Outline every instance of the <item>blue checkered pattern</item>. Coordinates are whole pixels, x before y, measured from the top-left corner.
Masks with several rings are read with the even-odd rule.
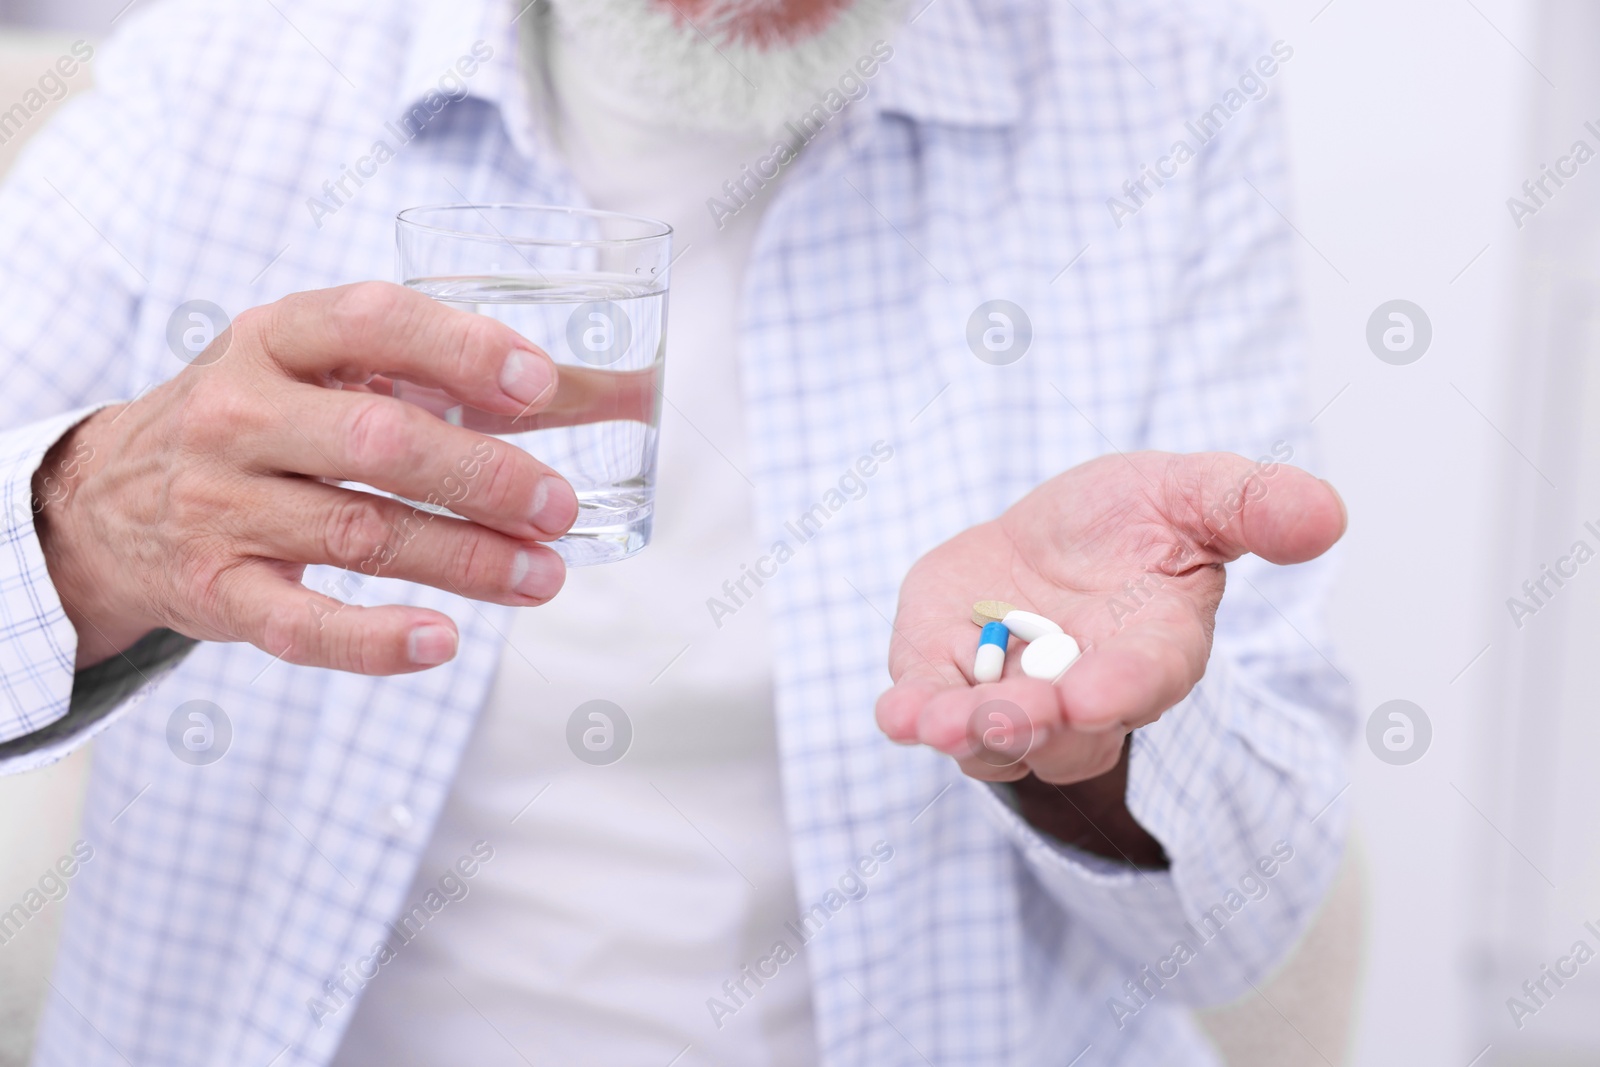
[[[888,745],[873,726],[898,582],[917,556],[1063,469],[1113,449],[1268,451],[1282,439],[1307,460],[1289,228],[1275,97],[1247,104],[1187,168],[1119,229],[1105,205],[1266,49],[1246,23],[1192,0],[933,0],[906,30],[868,97],[850,109],[793,165],[767,211],[746,284],[741,355],[758,531],[772,541],[878,439],[896,451],[869,487],[770,581],[782,770],[800,901],[813,901],[879,838],[897,851],[867,898],[841,912],[808,949],[819,1043],[827,1065],[1213,1064],[1185,1007],[1245,992],[1291,945],[1333,874],[1343,828],[1343,752],[1352,721],[1318,621],[1321,566],[1278,570],[1249,560],[1232,567],[1213,660],[1197,691],[1133,742],[1129,805],[1172,856],[1171,872],[1144,874],[1055,847],[937,753]],[[86,406],[135,395],[182,369],[164,340],[173,309],[199,297],[236,312],[298,290],[393,274],[393,213],[417,202],[580,200],[546,142],[516,66],[514,6],[502,0],[176,2],[138,6],[94,62],[99,85],[34,142],[0,195],[0,360],[0,500],[9,508],[0,571],[0,742],[31,734],[67,713],[74,644],[25,511],[28,480],[44,450]],[[345,962],[366,954],[398,910],[500,655],[508,610],[382,579],[361,585],[358,600],[421,603],[452,614],[463,634],[457,661],[414,677],[374,680],[288,666],[246,646],[202,645],[130,708],[2,766],[12,771],[58,755],[102,727],[83,832],[97,851],[74,882],[36,1062],[51,1067],[326,1064],[350,1011],[317,1028],[304,1005]],[[469,88],[318,228],[307,205],[480,38],[495,50]],[[1005,368],[975,360],[964,338],[972,309],[994,297],[1020,304],[1035,330],[1030,354]],[[234,745],[220,764],[193,768],[167,751],[171,709],[203,697],[231,716]],[[1255,900],[1237,890],[1277,841],[1294,850]],[[1197,951],[1164,986],[1144,977],[1181,937]],[[1200,916],[1221,906],[1226,929],[1203,937]],[[385,820],[398,803],[416,819]]]

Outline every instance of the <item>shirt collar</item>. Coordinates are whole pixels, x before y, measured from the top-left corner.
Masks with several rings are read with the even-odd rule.
[[[397,115],[403,116],[441,90],[457,94],[455,99],[476,98],[498,107],[512,144],[526,157],[535,157],[531,100],[521,69],[518,29],[521,19],[536,17],[536,0],[410,0],[409,33],[395,106]],[[465,56],[478,62],[471,76],[461,76],[457,65]],[[493,53],[486,61],[479,58],[486,46]]]
[[[878,112],[904,115],[918,121],[955,125],[1010,126],[1020,118],[1021,96],[1012,73],[1012,61],[993,30],[980,19],[971,0],[911,0],[913,5],[926,4],[894,35],[894,55],[882,65],[882,82],[873,95]],[[413,17],[395,111],[402,116],[440,89],[441,80],[465,56],[486,45],[494,54],[469,77],[463,77],[466,95],[497,106],[513,144],[525,157],[535,158],[535,116],[528,84],[523,72],[518,26],[522,19],[536,17],[536,0],[410,0]]]
[[[972,126],[1011,126],[1020,119],[1022,98],[1013,74],[1014,61],[994,28],[985,24],[975,11],[972,0],[911,0],[913,15],[893,38],[894,55],[882,66],[882,85],[874,92],[879,113],[892,113],[929,123]]]

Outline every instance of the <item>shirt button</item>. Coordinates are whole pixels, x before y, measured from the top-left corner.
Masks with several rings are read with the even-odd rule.
[[[384,811],[382,820],[386,829],[391,832],[403,834],[410,830],[415,824],[415,817],[410,807],[402,802],[394,802]]]

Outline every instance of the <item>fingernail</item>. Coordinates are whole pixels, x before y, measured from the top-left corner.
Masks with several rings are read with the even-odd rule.
[[[457,645],[457,636],[451,628],[435,624],[416,627],[408,636],[408,658],[412,664],[422,666],[435,666],[446,662],[454,657]]]
[[[518,402],[527,405],[532,405],[544,400],[556,387],[556,373],[552,364],[545,358],[533,352],[522,349],[514,349],[504,363],[499,381],[502,390]]]
[[[530,511],[530,523],[543,534],[554,537],[565,534],[577,517],[578,503],[575,491],[565,479],[548,475],[541,478],[536,487]]]
[[[524,550],[516,552],[511,583],[513,591],[527,597],[542,600],[548,599],[560,587],[562,566],[559,558],[550,553],[537,553]]]

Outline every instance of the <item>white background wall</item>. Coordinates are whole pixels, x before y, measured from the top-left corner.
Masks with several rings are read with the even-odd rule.
[[[1370,955],[1354,1057],[1358,1064],[1462,1067],[1481,1050],[1465,984],[1474,923],[1465,892],[1486,828],[1459,793],[1477,797],[1485,662],[1457,677],[1486,642],[1486,609],[1494,603],[1496,496],[1508,446],[1493,427],[1504,424],[1503,379],[1515,257],[1502,201],[1514,185],[1511,155],[1531,72],[1486,18],[1514,41],[1528,38],[1527,8],[1494,0],[1475,0],[1483,14],[1461,0],[1336,0],[1325,8],[1318,2],[1263,2],[1275,32],[1297,48],[1286,72],[1299,202],[1289,213],[1306,239],[1300,259],[1317,359],[1310,416],[1338,395],[1316,421],[1326,443],[1328,476],[1342,489],[1352,514],[1343,582],[1334,602],[1336,631],[1365,712],[1394,697],[1421,704],[1436,727],[1431,751],[1417,764],[1393,768],[1358,746],[1353,799],[1371,854]],[[1380,302],[1410,299],[1426,309],[1435,327],[1432,349],[1414,365],[1395,368],[1376,359],[1364,340],[1367,319]],[[1487,243],[1490,250],[1457,277]]]
[[[1510,1028],[1505,999],[1581,936],[1580,917],[1599,918],[1592,787],[1579,772],[1557,777],[1562,762],[1594,767],[1593,684],[1566,687],[1566,732],[1548,728],[1552,707],[1530,700],[1529,658],[1560,672],[1558,626],[1516,632],[1504,600],[1578,531],[1562,517],[1590,469],[1559,463],[1585,410],[1541,411],[1529,384],[1553,373],[1573,382],[1551,390],[1557,396],[1584,388],[1581,362],[1540,329],[1551,293],[1532,262],[1562,260],[1559,276],[1593,247],[1572,247],[1594,207],[1580,180],[1600,183],[1600,164],[1563,193],[1564,218],[1545,212],[1519,232],[1504,202],[1579,135],[1596,35],[1580,6],[1489,0],[1254,0],[1274,30],[1297,50],[1285,72],[1298,196],[1288,214],[1303,234],[1301,264],[1315,349],[1314,415],[1326,447],[1326,474],[1341,488],[1353,514],[1334,611],[1336,634],[1365,712],[1394,697],[1416,701],[1434,724],[1432,748],[1412,766],[1387,766],[1358,743],[1353,799],[1370,855],[1369,960],[1354,1051],[1356,1064],[1416,1067],[1600,1062],[1599,967],[1590,968],[1520,1032]],[[1378,361],[1365,345],[1365,323],[1378,304],[1396,297],[1418,302],[1433,320],[1433,346],[1420,362],[1399,368]],[[1543,793],[1538,811],[1518,801],[1536,787]]]
[[[1598,1062],[1600,1051],[1568,1059],[1584,1027],[1561,1031],[1552,1009],[1519,1033],[1506,1030],[1504,997],[1566,947],[1584,903],[1600,920],[1596,843],[1583,818],[1555,833],[1548,812],[1518,807],[1517,799],[1562,750],[1569,765],[1594,767],[1594,734],[1525,730],[1541,710],[1523,706],[1530,656],[1560,643],[1556,625],[1514,634],[1503,601],[1565,535],[1542,534],[1537,516],[1558,515],[1588,468],[1568,463],[1552,489],[1538,473],[1566,453],[1523,386],[1552,357],[1525,324],[1545,294],[1528,262],[1562,248],[1565,234],[1545,215],[1519,234],[1504,203],[1530,173],[1529,151],[1548,161],[1568,138],[1542,132],[1553,114],[1581,108],[1582,64],[1597,41],[1582,18],[1544,25],[1562,6],[1495,0],[1252,0],[1295,55],[1272,85],[1288,99],[1297,187],[1295,203],[1278,205],[1304,236],[1300,261],[1316,361],[1308,417],[1325,435],[1324,473],[1340,487],[1353,515],[1334,610],[1338,648],[1366,711],[1397,696],[1420,704],[1434,724],[1432,748],[1417,764],[1390,767],[1359,746],[1350,792],[1370,855],[1369,958],[1352,1061],[1365,1067],[1464,1067],[1492,1045],[1474,1065]],[[1431,317],[1435,340],[1423,360],[1402,368],[1381,363],[1365,346],[1365,323],[1376,305],[1395,297],[1416,301]],[[71,795],[42,782],[0,793],[0,882],[11,876],[27,842],[18,829],[46,805],[57,824]],[[38,0],[32,5],[62,26],[93,27],[123,5]],[[1583,803],[1581,772],[1550,778],[1545,809]],[[1600,989],[1599,962],[1575,981],[1567,1006]],[[1569,685],[1562,698],[1580,707],[1592,689]],[[1582,177],[1600,189],[1600,162]],[[1573,193],[1571,211],[1585,210],[1582,190]]]

